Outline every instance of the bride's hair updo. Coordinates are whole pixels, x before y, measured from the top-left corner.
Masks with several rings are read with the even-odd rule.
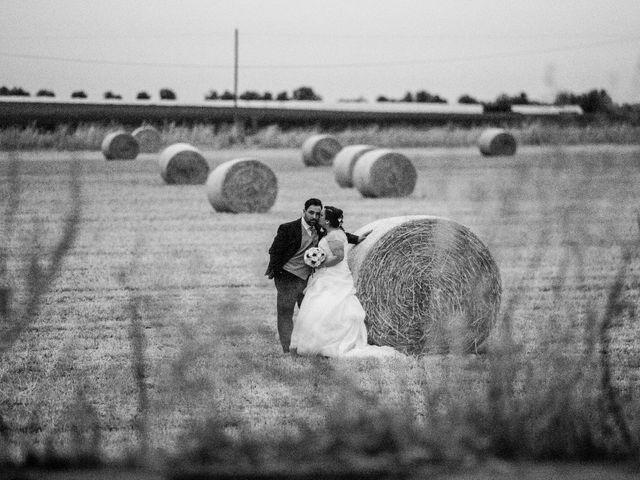
[[[336,207],[330,206],[326,206],[324,210],[325,212],[325,217],[327,221],[332,227],[337,228],[341,227],[343,222],[343,211]]]

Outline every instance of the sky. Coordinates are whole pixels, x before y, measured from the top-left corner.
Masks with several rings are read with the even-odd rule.
[[[234,92],[235,30],[238,34],[238,94],[248,90],[275,94],[308,85],[326,101],[364,99],[373,103],[379,95],[399,99],[407,92],[424,90],[454,103],[465,93],[481,101],[494,100],[499,94],[516,95],[524,91],[531,100],[551,101],[560,90],[581,93],[594,89],[605,89],[617,103],[640,103],[640,0],[155,0],[0,0],[0,85],[25,88],[33,97],[39,89],[53,90],[58,98],[69,98],[72,91],[84,90],[91,99],[101,99],[108,90],[132,102],[141,90],[157,99],[160,88],[171,88],[182,102],[200,102],[210,90]]]

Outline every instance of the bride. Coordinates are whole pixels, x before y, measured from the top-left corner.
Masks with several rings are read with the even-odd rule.
[[[319,223],[327,232],[317,246],[325,252],[326,258],[310,277],[293,329],[291,341],[291,351],[300,355],[321,355],[329,357],[378,357],[403,356],[399,352],[388,346],[381,347],[367,344],[367,333],[364,321],[365,312],[356,295],[353,278],[347,262],[347,252],[348,244],[346,236],[342,229],[343,213],[339,208],[326,206],[322,212]]]

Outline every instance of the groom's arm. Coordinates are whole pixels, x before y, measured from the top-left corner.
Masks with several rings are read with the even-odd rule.
[[[372,231],[367,231],[360,235],[356,235],[346,232],[346,236],[349,243],[353,244],[357,244],[360,243],[366,239],[367,237],[371,232]]]
[[[278,275],[284,265],[287,261],[286,255],[291,241],[290,233],[285,225],[280,225],[277,231],[277,233],[268,252],[270,256],[269,264],[265,273],[270,279]]]

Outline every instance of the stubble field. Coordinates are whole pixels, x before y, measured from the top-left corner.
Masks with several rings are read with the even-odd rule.
[[[305,168],[298,149],[246,151],[203,151],[212,168],[229,159],[251,155],[267,164],[277,174],[279,190],[275,206],[266,214],[221,214],[208,204],[204,186],[168,186],[161,180],[155,154],[142,154],[134,161],[105,161],[99,152],[21,152],[0,154],[0,187],[7,266],[4,281],[12,285],[14,309],[21,308],[27,260],[36,252],[45,266],[71,205],[71,170],[79,171],[81,210],[78,235],[34,320],[0,359],[0,412],[9,433],[10,454],[17,458],[31,445],[71,449],[79,428],[105,457],[116,458],[137,449],[174,451],[186,445],[181,434],[207,419],[216,419],[231,436],[246,432],[266,438],[320,426],[338,406],[347,411],[358,394],[371,395],[380,405],[408,410],[416,425],[433,414],[431,407],[447,408],[447,400],[483,391],[490,367],[486,355],[437,355],[388,361],[295,359],[281,353],[275,327],[275,287],[263,274],[268,260],[267,251],[279,223],[299,217],[306,197],[317,197],[344,210],[347,232],[384,217],[417,214],[444,216],[469,227],[489,248],[502,274],[504,323],[497,326],[489,337],[489,352],[510,331],[522,365],[544,378],[549,352],[556,347],[579,362],[593,326],[588,319],[603,316],[616,278],[624,265],[620,295],[623,305],[609,329],[613,385],[624,400],[640,395],[640,349],[636,313],[640,283],[640,261],[637,255],[640,171],[640,146],[606,146],[524,147],[513,157],[482,157],[476,149],[402,149],[418,170],[418,183],[411,197],[395,199],[365,199],[354,189],[340,189],[329,167]],[[11,190],[17,181],[20,196],[11,232],[5,228]],[[632,425],[638,426],[637,412],[626,411]],[[137,378],[133,366],[145,370]]]

